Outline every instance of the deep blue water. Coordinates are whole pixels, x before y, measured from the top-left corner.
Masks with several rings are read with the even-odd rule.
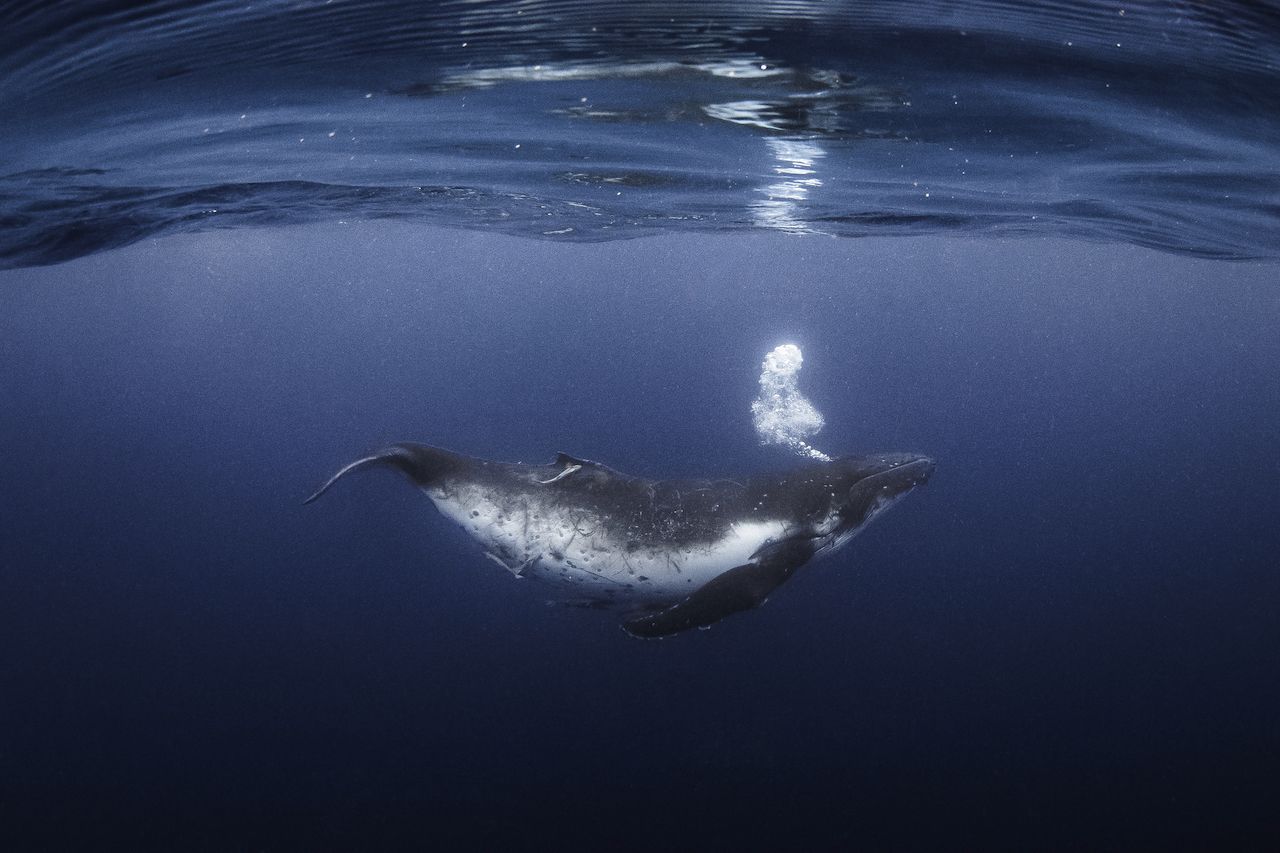
[[[636,849],[1273,849],[1280,840],[1280,528],[1280,329],[1276,8],[1268,4],[970,5],[442,3],[145,4],[9,3],[0,15],[0,104],[8,117],[0,201],[0,511],[0,849],[251,850],[473,848]],[[934,479],[838,554],[805,567],[760,609],[660,643],[629,639],[612,614],[548,606],[537,585],[513,579],[399,479],[369,473],[307,508],[300,501],[341,464],[394,440],[420,440],[482,457],[543,463],[562,450],[648,477],[727,476],[796,464],[787,450],[759,446],[749,413],[763,354],[784,340],[804,348],[803,389],[827,420],[815,443],[829,452],[922,451],[939,461]]]

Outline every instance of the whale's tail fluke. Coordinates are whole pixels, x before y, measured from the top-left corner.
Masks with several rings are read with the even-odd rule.
[[[455,454],[427,445],[403,443],[394,445],[350,463],[339,470],[315,492],[303,502],[303,506],[314,502],[327,492],[338,480],[351,473],[381,466],[392,467],[402,472],[419,487],[427,486],[455,468],[460,458]]]

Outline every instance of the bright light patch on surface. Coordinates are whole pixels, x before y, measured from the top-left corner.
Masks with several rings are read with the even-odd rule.
[[[751,406],[755,428],[763,444],[781,444],[804,456],[829,462],[831,457],[808,444],[805,440],[820,431],[824,425],[823,415],[799,391],[797,379],[803,363],[802,350],[793,344],[782,344],[765,356],[759,381],[760,393]]]

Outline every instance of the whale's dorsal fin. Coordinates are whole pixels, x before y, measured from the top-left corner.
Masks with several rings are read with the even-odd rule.
[[[556,462],[552,467],[560,467],[560,471],[547,479],[538,480],[539,484],[547,485],[555,483],[560,481],[582,469],[584,463],[577,461],[563,453],[559,453]]]
[[[538,481],[544,484],[558,482],[578,472],[583,472],[583,476],[589,473],[594,474],[597,479],[618,478],[627,479],[624,475],[600,463],[590,460],[579,458],[563,452],[558,452],[554,461],[550,467],[558,470],[550,478]]]

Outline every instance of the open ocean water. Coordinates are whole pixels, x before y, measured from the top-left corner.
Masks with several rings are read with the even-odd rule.
[[[1280,8],[1273,2],[572,2],[568,0],[8,1],[0,11],[0,850],[252,851],[452,849],[1280,850]],[[804,350],[800,388],[826,422],[808,441],[832,455],[911,450],[937,460],[934,478],[840,552],[805,566],[761,608],[658,642],[627,637],[614,614],[552,605],[538,581],[513,578],[411,488],[387,473],[354,477],[312,507],[301,501],[343,464],[393,441],[420,441],[488,459],[546,463],[562,450],[647,478],[734,477],[801,464],[791,450],[760,444],[750,410],[765,353],[785,342]]]

